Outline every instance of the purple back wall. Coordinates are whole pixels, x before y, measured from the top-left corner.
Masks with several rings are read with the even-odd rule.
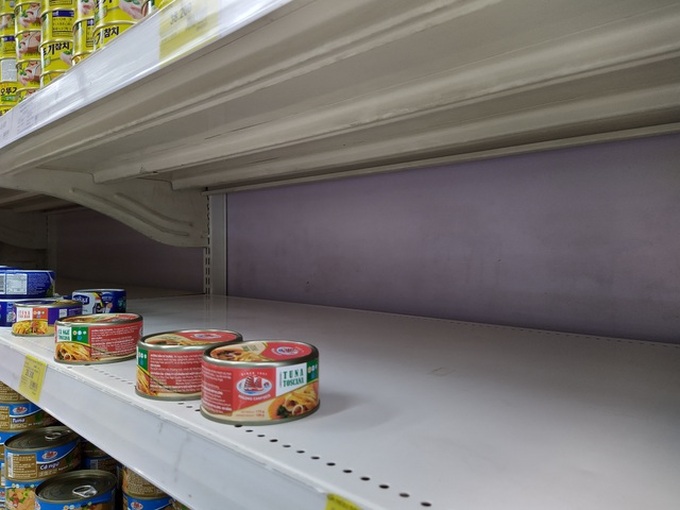
[[[50,229],[56,230],[55,240],[57,244],[55,248],[56,260],[57,291],[64,292],[59,286],[60,278],[98,282],[107,282],[140,287],[155,287],[203,293],[203,248],[179,248],[157,242],[115,220],[95,211],[87,209],[79,209],[71,212],[54,214],[50,217]]]
[[[228,195],[228,282],[231,295],[375,310],[418,315],[671,342],[680,342],[680,135],[659,137],[565,149],[427,169],[236,193]]]

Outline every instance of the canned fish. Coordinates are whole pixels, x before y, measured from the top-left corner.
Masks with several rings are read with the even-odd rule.
[[[188,506],[174,499],[173,499],[171,503],[171,506],[172,510],[192,510]]]
[[[70,38],[69,40],[49,41],[42,44],[40,50],[42,70],[41,79],[47,74],[52,74],[48,81],[53,81],[56,77],[53,73],[63,73],[71,67],[73,48],[73,42]]]
[[[141,0],[95,0],[94,12],[95,26],[102,27],[110,23],[114,23],[125,22],[133,24],[140,20],[144,17],[142,10],[143,6]]]
[[[119,466],[117,461],[112,457],[92,443],[88,441],[81,441],[82,467],[85,469],[96,469],[106,471],[112,473],[118,479]]]
[[[12,326],[12,334],[19,336],[53,336],[55,331],[54,326],[59,319],[82,314],[82,304],[77,300],[34,300],[15,303],[16,317],[16,321]]]
[[[15,3],[15,28],[17,34],[24,31],[40,31],[41,27],[40,8],[40,2],[23,2],[19,1]]]
[[[302,342],[275,340],[271,341],[252,341],[211,347],[204,352],[202,368],[201,414],[210,419],[227,423],[264,424],[298,419],[316,411],[319,405],[318,383],[319,371],[319,358],[317,349],[313,346]]]
[[[36,86],[31,86],[22,88],[20,86],[17,90],[17,103],[20,103],[25,100],[33,94],[40,90],[39,82]]]
[[[158,333],[142,338],[137,346],[137,364],[136,393],[144,397],[162,400],[183,400],[200,398],[201,386],[201,366],[203,353],[208,346],[219,343],[243,341],[241,334],[235,331],[206,329],[208,330],[183,330]]]
[[[128,22],[111,23],[102,27],[98,27],[95,21],[94,36],[94,46],[95,50],[101,49],[108,45],[115,38],[133,26],[133,24]]]
[[[17,62],[24,62],[40,59],[40,46],[42,38],[41,32],[38,30],[36,31],[28,31],[18,32],[15,37],[16,52]]]
[[[71,37],[74,23],[74,10],[70,9],[60,9],[58,10],[51,10],[42,12],[41,18],[42,26],[42,41],[44,42],[63,39],[67,39]]]
[[[0,326],[5,327],[11,327],[16,319],[15,307],[15,303],[20,302],[31,301],[27,299],[0,299]],[[3,401],[0,391],[0,401]]]
[[[21,394],[14,390],[10,387],[1,382],[0,383],[0,402],[8,403],[13,402],[22,402],[26,400]]]
[[[14,3],[7,0],[0,0],[0,35],[4,36],[7,35],[15,35],[15,22]]]
[[[123,492],[123,510],[160,510],[171,509],[171,496],[162,496],[150,498],[139,497],[130,495]]]
[[[55,352],[54,359],[59,362],[68,364],[101,363],[120,361],[135,357],[137,343],[142,337],[143,318],[139,315],[131,313],[110,314],[84,315],[57,320],[55,324]],[[79,301],[71,301],[81,304]]]
[[[28,429],[46,426],[55,423],[55,419],[41,408],[35,404],[26,400],[16,402],[0,402],[0,429],[6,431],[22,431]]]
[[[71,299],[83,302],[83,314],[118,313],[126,311],[126,291],[123,289],[83,289],[72,291]]]
[[[6,478],[5,483],[5,508],[8,510],[33,510],[35,507],[35,488],[45,480],[21,481],[12,481]]]
[[[84,21],[90,19],[94,19],[95,0],[76,0],[75,17],[75,22]]]
[[[76,0],[42,0],[41,7],[42,12],[50,10],[61,9],[65,9],[74,10],[76,7]]]
[[[16,38],[14,34],[9,35],[4,35],[0,36],[0,58],[16,58]]]
[[[0,271],[0,297],[7,298],[40,298],[53,296],[55,283],[55,272],[47,270],[7,270],[5,271]],[[39,61],[36,65],[40,66]]]
[[[53,72],[42,73],[41,78],[41,87],[44,87],[51,83],[60,77],[66,72],[64,71],[51,71]]]
[[[35,490],[36,510],[78,510],[82,509],[95,510],[115,510],[115,495],[117,483],[117,478],[109,472],[97,470],[80,470],[54,476],[40,484]]]
[[[72,63],[77,64],[76,57],[85,58],[83,57],[94,51],[94,19],[90,19],[76,22],[73,29],[73,39],[74,43],[73,50],[73,56]],[[93,312],[84,312],[87,313],[95,313]],[[118,310],[122,312],[126,310]]]
[[[122,490],[124,494],[139,498],[162,498],[167,496],[167,494],[159,488],[154,485],[143,477],[137,474],[128,467],[126,466],[122,466]]]
[[[39,60],[33,61],[17,61],[16,65],[18,86],[17,93],[20,101],[29,95],[34,92],[29,92],[22,94],[23,91],[33,89],[39,89],[40,85],[40,80],[42,72],[42,67]],[[26,295],[18,297],[26,297]]]
[[[16,482],[42,480],[58,474],[76,469],[81,463],[80,438],[76,433],[64,426],[49,426],[25,431],[11,438],[5,442],[6,477],[9,481]]]
[[[13,437],[21,433],[17,431],[6,431],[0,430],[0,459],[4,464],[5,442]],[[3,475],[4,477],[4,470]]]

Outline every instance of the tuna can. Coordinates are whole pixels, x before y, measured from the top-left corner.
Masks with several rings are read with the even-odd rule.
[[[135,357],[137,343],[142,337],[143,318],[139,315],[131,313],[118,313],[114,314],[81,315],[57,320],[55,324],[55,350],[54,359],[59,362],[69,364],[107,363],[130,359]]]
[[[40,2],[31,2],[17,1],[15,4],[15,25],[16,33],[18,34],[24,31],[40,31],[41,27],[40,7]]]
[[[44,87],[51,83],[60,77],[66,72],[64,71],[53,71],[46,73],[42,73],[41,78],[41,87]]]
[[[81,441],[82,468],[87,469],[96,469],[106,471],[115,475],[118,479],[118,462],[112,457],[89,441]]]
[[[80,315],[82,312],[82,304],[77,301],[56,299],[58,300],[34,300],[19,302],[15,303],[16,317],[16,321],[12,326],[12,334],[19,336],[49,336],[54,335],[55,330],[54,326],[57,320],[72,316]]]
[[[42,0],[41,5],[41,9],[43,13],[49,10],[54,10],[61,9],[74,10],[76,7],[76,0]]]
[[[73,48],[73,42],[71,38],[67,40],[57,40],[47,41],[42,44],[40,49],[42,70],[41,77],[41,83],[45,87],[44,79],[45,75],[53,75],[48,79],[51,81],[56,78],[55,73],[63,73],[71,67]]]
[[[68,39],[72,37],[72,33],[74,22],[74,9],[63,8],[65,9],[43,11],[41,16],[42,28],[42,43],[50,41]]]
[[[171,506],[172,510],[191,510],[190,507],[189,507],[178,501],[174,499],[173,499],[171,503]]]
[[[53,296],[55,283],[55,272],[47,270],[8,270],[4,271],[0,271],[0,298],[41,298]],[[40,65],[38,61],[37,65]]]
[[[16,57],[18,62],[25,62],[40,59],[40,46],[42,38],[40,29],[35,31],[28,31],[18,32],[15,37]]]
[[[166,495],[165,496],[151,497],[148,498],[135,496],[130,495],[123,492],[123,510],[170,510],[172,498]]]
[[[55,419],[41,408],[35,404],[26,400],[16,402],[0,402],[0,430],[15,432],[46,426],[55,423]]]
[[[83,60],[88,55],[94,51],[94,20],[92,19],[85,20],[76,22],[73,29],[73,53],[72,64],[74,65]]]
[[[0,383],[0,402],[8,403],[13,402],[22,402],[26,400],[21,394],[14,390],[10,387],[1,382]]]
[[[183,330],[158,333],[142,338],[137,345],[137,364],[136,393],[144,397],[161,400],[184,400],[200,398],[201,388],[201,366],[203,353],[209,345],[239,342],[243,340],[241,334],[236,331],[207,329],[205,330]]]
[[[137,474],[128,467],[126,466],[122,466],[122,492],[126,495],[138,498],[161,498],[168,497],[166,493],[141,476]],[[154,509],[158,507],[150,507]]]
[[[12,437],[5,442],[6,479],[15,482],[43,480],[49,477],[78,468],[81,462],[80,443],[80,437],[70,429],[64,426],[50,426],[25,431]]]
[[[299,419],[317,411],[319,404],[318,382],[319,372],[319,352],[314,346],[301,342],[280,340],[252,341],[211,347],[203,354],[201,412],[206,417],[219,422],[258,425]]]
[[[14,34],[8,35],[0,35],[0,58],[16,58],[16,38]]]
[[[75,17],[75,23],[82,21],[90,19],[94,19],[95,0],[76,0]]]
[[[120,313],[126,311],[126,291],[123,289],[83,289],[72,291],[71,299],[82,302],[83,306],[83,314]]]
[[[17,103],[20,103],[41,89],[39,83],[36,86],[20,87],[17,90]],[[39,67],[39,62],[38,65]]]
[[[4,462],[4,455],[5,451],[4,448],[5,442],[20,433],[15,431],[8,431],[0,430],[0,461]],[[4,477],[4,470],[3,475]]]
[[[138,0],[95,0],[94,19],[95,24],[94,33],[95,49],[99,49],[105,47],[108,43],[144,17],[142,2]]]
[[[41,484],[44,480],[21,481],[12,481],[6,478],[5,483],[5,508],[8,510],[34,510],[35,506],[35,490],[37,486]]]
[[[26,299],[0,299],[0,326],[5,327],[11,327],[16,320],[15,305],[18,302],[31,301]],[[0,401],[3,400],[0,391]]]
[[[18,86],[17,91],[19,102],[24,99],[29,95],[40,88],[40,81],[42,72],[42,68],[40,60],[34,60],[32,61],[17,61],[16,65]],[[30,92],[23,92],[33,90],[31,89],[36,89]]]
[[[43,482],[35,489],[36,509],[43,510],[79,510],[83,509],[94,510],[115,510],[115,498],[117,483],[117,478],[109,472],[97,470],[80,470],[57,475]]]
[[[14,0],[0,0],[0,35],[15,35],[15,23]]]

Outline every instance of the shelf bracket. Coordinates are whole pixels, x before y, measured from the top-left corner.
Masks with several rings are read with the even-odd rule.
[[[87,207],[118,220],[152,239],[167,244],[180,247],[205,247],[208,243],[208,200],[198,190],[182,191],[174,191],[168,181],[140,179],[104,184],[95,184],[92,175],[88,173],[38,168],[33,168],[11,175],[3,176],[0,180],[0,187],[35,192],[55,197]]]

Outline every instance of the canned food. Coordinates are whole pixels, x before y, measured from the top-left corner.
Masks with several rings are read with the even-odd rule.
[[[55,272],[47,270],[4,270],[0,272],[0,297],[7,298],[40,298],[53,296],[55,283]],[[40,65],[38,61],[37,65]]]
[[[76,433],[64,426],[50,426],[25,431],[14,436],[5,442],[6,479],[13,482],[43,480],[51,476],[76,469],[81,464],[80,439]]]
[[[0,82],[6,83],[9,82],[13,84],[17,81],[17,74],[16,59],[14,54],[12,57],[0,59]]]
[[[90,19],[94,19],[95,0],[76,0],[75,17],[75,23],[82,21]]]
[[[14,390],[10,387],[1,382],[0,383],[0,402],[8,403],[13,402],[22,402],[26,400],[21,394]],[[0,430],[2,429],[0,426]]]
[[[103,363],[125,360],[135,357],[137,343],[142,337],[143,318],[139,315],[131,313],[118,313],[114,314],[81,315],[58,320],[55,324],[55,352],[54,359],[59,362],[68,364]],[[81,304],[79,301],[71,301]]]
[[[21,432],[15,431],[8,431],[0,430],[0,461],[4,462],[5,442]],[[3,471],[3,477],[5,476],[4,469]]]
[[[122,466],[122,490],[124,494],[138,498],[162,498],[167,496],[167,494],[159,488],[154,485],[143,477],[137,474],[128,467],[126,466]]]
[[[204,350],[209,346],[217,343],[238,342],[242,340],[241,334],[235,331],[206,329],[207,330],[183,330],[158,333],[141,338],[137,346],[137,364],[136,393],[144,397],[162,400],[183,400],[200,398],[201,386],[201,362]]]
[[[95,510],[115,510],[115,495],[117,484],[117,478],[109,472],[97,470],[79,470],[54,476],[40,484],[35,490],[36,507],[40,510],[78,510],[82,509]]]
[[[83,289],[72,291],[71,299],[83,302],[83,314],[118,313],[126,311],[126,291],[123,289]]]
[[[134,25],[133,23],[125,22],[111,23],[102,27],[98,27],[95,21],[94,36],[94,47],[96,51],[108,45],[111,41]]]
[[[17,92],[21,99],[30,94],[30,93],[22,95],[22,90],[39,89],[42,70],[41,62],[37,59],[32,61],[17,61],[16,67],[17,69],[17,81],[19,85],[17,91]],[[25,295],[19,297],[26,297]]]
[[[2,6],[2,9],[0,9],[0,35],[4,36],[7,35],[15,35],[15,19],[14,8],[13,4],[9,10],[4,10],[10,2],[4,1],[0,1],[0,6]]]
[[[49,41],[42,44],[40,49],[42,70],[42,76],[51,73],[63,73],[71,67],[73,48],[73,42],[70,38],[69,40]],[[52,76],[50,82],[56,77]]]
[[[0,38],[0,58],[16,58],[16,38],[14,34],[9,35],[2,35]]]
[[[123,510],[162,510],[171,508],[171,497],[166,495],[157,497],[147,498],[129,495],[123,492]]]
[[[172,510],[192,510],[188,506],[174,499],[173,499],[171,503],[171,506]]]
[[[17,103],[20,103],[25,100],[30,96],[40,90],[39,84],[34,87],[17,88]]]
[[[35,404],[26,400],[16,402],[0,402],[0,429],[6,431],[22,431],[28,429],[46,426],[54,423],[55,419],[41,408]]]
[[[140,20],[144,17],[142,9],[143,7],[141,0],[95,0],[94,11],[95,26],[102,27],[110,23],[114,23],[125,22],[133,24]]]
[[[264,424],[298,419],[315,412],[319,405],[318,381],[319,373],[319,357],[317,349],[309,344],[292,341],[274,340],[270,341],[252,341],[211,347],[203,354],[201,412],[208,419],[227,423]]]
[[[142,14],[144,17],[148,16],[152,14],[160,9],[159,0],[144,0],[142,7]]]
[[[5,327],[11,327],[16,319],[15,306],[16,302],[30,301],[26,299],[0,299],[0,326]],[[0,401],[3,400],[0,391]]]
[[[69,9],[54,10],[44,11],[41,16],[42,26],[42,40],[45,42],[60,39],[71,38],[74,22],[74,10]]]
[[[73,58],[91,53],[94,49],[94,19],[90,19],[76,22],[73,29]],[[87,313],[96,313],[94,312],[84,312]],[[117,311],[126,311],[124,309]],[[76,291],[80,293],[84,291]],[[84,302],[84,309],[86,308]],[[72,61],[73,64],[77,63]]]
[[[109,472],[115,475],[117,480],[118,478],[119,463],[112,457],[89,441],[81,441],[82,465],[83,469],[96,469]]]
[[[46,10],[65,9],[74,10],[76,7],[76,0],[42,0],[41,8],[43,12],[48,11]]]
[[[40,6],[40,2],[27,2],[17,1],[15,4],[15,28],[17,34],[26,30],[33,31],[40,31],[41,27]]]
[[[33,510],[35,507],[35,488],[45,480],[21,481],[13,481],[5,479],[5,508],[8,510]]]
[[[41,76],[41,86],[43,88],[57,79],[63,75],[66,71],[53,71],[45,73],[45,71]]]
[[[40,46],[42,38],[41,31],[37,30],[38,31],[28,31],[18,32],[15,37],[16,55],[18,61],[30,61],[39,59],[40,51]]]
[[[19,336],[53,336],[55,331],[54,326],[57,320],[71,316],[81,315],[82,311],[82,303],[71,300],[57,300],[34,300],[19,302],[15,303],[16,317],[16,321],[12,326],[12,334]]]

